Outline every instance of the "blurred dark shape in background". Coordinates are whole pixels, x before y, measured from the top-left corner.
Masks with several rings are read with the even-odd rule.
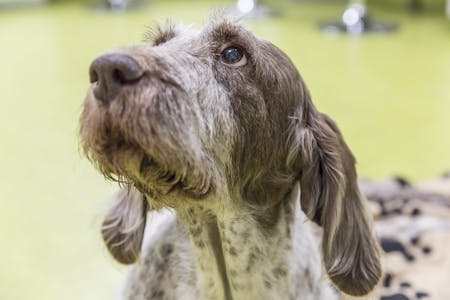
[[[105,9],[113,11],[121,11],[134,8],[138,8],[146,3],[151,2],[148,0],[0,0],[0,8],[12,8],[32,6],[40,5],[44,4],[61,3],[76,2],[87,3],[91,7],[99,9]]]
[[[361,34],[365,32],[375,32],[379,33],[395,31],[399,26],[392,22],[381,22],[372,16],[369,7],[379,2],[364,0],[350,0],[338,21],[335,20],[321,23],[320,26],[322,30],[339,32],[345,32],[354,35]],[[279,16],[283,14],[278,7],[281,1],[243,0],[237,0],[231,11],[239,15],[252,18],[257,17]],[[390,4],[394,6],[403,3],[404,9],[409,11],[418,13],[423,12],[426,7],[426,3],[428,4],[436,1],[422,0],[392,0],[382,4]],[[326,3],[334,3],[343,1],[323,0],[325,1],[305,0],[287,0],[283,2],[298,2],[311,3],[315,2]],[[448,17],[450,17],[450,0],[442,0],[446,2],[446,12]]]
[[[340,21],[328,22],[320,24],[321,29],[326,31],[333,32],[345,32],[352,35],[357,35],[369,32],[373,32],[380,33],[390,32],[396,29],[397,25],[389,23],[381,23],[374,20],[372,16],[368,12],[368,8],[365,1],[350,1],[350,3],[344,11]],[[411,2],[420,2],[415,0],[414,0]]]

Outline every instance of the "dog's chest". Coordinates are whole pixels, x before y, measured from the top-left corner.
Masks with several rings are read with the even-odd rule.
[[[289,259],[292,248],[292,242],[289,238],[288,234],[289,228],[284,219],[280,219],[277,225],[272,228],[267,229],[262,229],[260,224],[249,216],[243,215],[232,215],[219,223],[220,232],[222,239],[222,246],[224,257],[226,264],[226,270],[229,287],[234,299],[288,299],[288,284],[291,274],[289,274]]]
[[[216,223],[216,227],[202,223],[202,219],[196,221],[186,231],[186,226],[175,220],[175,214],[166,213],[152,219],[148,227],[143,257],[130,273],[121,299],[140,300],[159,299],[163,300],[188,299],[204,300],[208,299],[223,300],[257,299],[266,300],[278,299],[327,300],[337,299],[331,290],[328,282],[321,277],[321,263],[318,248],[309,223],[304,215],[288,218],[282,213],[275,227],[269,232],[261,229],[251,217],[237,214],[227,216]]]
[[[218,217],[216,237],[212,238],[215,233],[203,226],[199,227],[193,236],[191,231],[191,237],[196,255],[197,273],[197,289],[200,299],[234,299],[324,299],[319,292],[323,287],[324,283],[321,279],[321,264],[316,242],[311,232],[310,224],[306,224],[306,219],[298,215],[290,205],[281,206],[273,226],[263,228],[261,223],[250,214],[243,211],[235,211]]]

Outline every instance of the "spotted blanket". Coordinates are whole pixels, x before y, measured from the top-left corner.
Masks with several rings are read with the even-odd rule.
[[[412,185],[402,178],[397,178],[375,182],[364,180],[360,181],[361,190],[368,198],[375,221],[375,229],[383,251],[382,260],[384,274],[380,283],[375,292],[364,299],[399,300],[413,300],[417,299],[432,300],[450,300],[450,174],[421,184]]]

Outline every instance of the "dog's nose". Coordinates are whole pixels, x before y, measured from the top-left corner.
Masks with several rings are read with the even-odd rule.
[[[101,101],[108,102],[117,97],[121,90],[126,85],[130,85],[135,84],[143,77],[144,73],[142,69],[134,59],[127,55],[121,54],[107,54],[102,56],[101,56],[94,60],[90,67],[90,82],[95,84],[93,91],[96,98]]]

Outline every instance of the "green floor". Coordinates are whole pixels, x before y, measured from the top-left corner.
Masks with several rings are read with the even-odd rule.
[[[145,26],[167,17],[198,25],[202,23],[214,5],[210,2],[174,1],[155,1],[146,11],[118,14],[93,12],[75,4],[66,4],[53,7],[0,11],[0,135],[2,139],[0,162],[0,299],[90,300],[107,299],[112,296],[125,270],[111,261],[101,243],[98,228],[107,198],[116,187],[105,182],[80,155],[77,145],[77,121],[88,82],[87,69],[93,58],[113,46],[141,42]],[[359,173],[373,179],[400,173],[416,181],[450,170],[450,22],[443,17],[429,13],[415,16],[399,10],[376,9],[377,17],[401,23],[401,30],[394,34],[365,36],[361,38],[325,35],[317,30],[316,23],[339,14],[344,4],[319,1],[318,4],[292,3],[283,5],[288,9],[283,18],[252,22],[249,27],[263,37],[276,43],[292,57],[308,83],[317,106],[337,120],[359,162]]]

